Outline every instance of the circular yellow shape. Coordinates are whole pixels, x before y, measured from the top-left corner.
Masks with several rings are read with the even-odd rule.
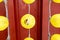
[[[27,4],[31,4],[35,2],[35,0],[23,0],[23,2]]]
[[[0,3],[4,1],[2,0],[0,0]]]
[[[53,2],[58,3],[60,3],[60,0],[53,0]]]
[[[30,29],[34,27],[35,23],[35,19],[34,16],[31,15],[31,14],[28,14],[24,15],[21,19],[21,23],[22,27],[26,29]]]
[[[60,34],[55,34],[51,36],[51,40],[60,40]]]
[[[23,40],[35,40],[32,38],[28,37]]]
[[[50,18],[50,20],[51,24],[56,28],[60,28],[60,14],[56,14],[54,15]]]
[[[8,27],[9,23],[7,18],[3,16],[0,16],[0,31],[2,31],[6,29]]]

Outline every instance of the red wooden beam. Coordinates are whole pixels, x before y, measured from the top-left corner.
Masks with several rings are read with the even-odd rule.
[[[42,18],[42,40],[48,40],[48,15],[49,11],[48,13],[49,9],[48,11],[49,4],[48,0],[43,0],[43,8],[42,13],[43,11]]]
[[[16,28],[15,19],[15,15],[14,4],[14,0],[8,0],[8,12],[9,22],[10,26],[9,24],[10,30],[10,40],[16,40],[16,30],[15,26]]]

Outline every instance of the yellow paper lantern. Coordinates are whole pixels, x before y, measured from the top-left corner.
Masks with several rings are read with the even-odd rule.
[[[35,0],[23,0],[23,2],[27,4],[31,4],[35,2]]]
[[[54,15],[50,18],[50,20],[51,24],[56,28],[60,28],[60,14],[56,14]]]
[[[0,3],[4,1],[2,0],[0,0]]]
[[[35,40],[33,38],[29,37],[28,37],[23,40]]]
[[[53,0],[53,2],[58,3],[60,3],[60,0]]]
[[[55,34],[51,36],[51,40],[60,40],[60,34]]]
[[[35,19],[34,16],[31,15],[31,14],[28,14],[24,15],[21,19],[21,23],[22,27],[26,29],[30,29],[34,27],[35,23]]]
[[[3,16],[0,16],[0,31],[2,31],[6,29],[8,27],[9,23],[7,18]]]

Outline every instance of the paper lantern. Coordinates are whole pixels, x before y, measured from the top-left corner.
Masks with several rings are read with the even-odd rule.
[[[9,23],[7,18],[3,16],[0,16],[0,31],[2,31],[6,29],[8,27]]]
[[[55,34],[51,36],[51,40],[60,40],[60,34]]]
[[[4,1],[2,0],[0,0],[0,3]]]
[[[53,0],[53,2],[58,3],[60,3],[60,0]]]
[[[21,23],[22,27],[26,29],[30,29],[34,27],[35,23],[35,17],[30,14],[28,14],[24,15],[21,19]]]
[[[50,21],[53,27],[58,28],[60,28],[60,14],[57,14],[53,15],[50,19]]]
[[[31,4],[35,2],[35,0],[23,0],[23,2],[27,4]]]

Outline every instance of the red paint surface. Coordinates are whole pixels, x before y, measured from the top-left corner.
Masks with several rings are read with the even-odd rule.
[[[13,0],[8,0],[8,11],[9,21],[10,33],[10,40],[16,40],[16,29],[15,26],[16,28],[15,22],[15,18],[14,14],[15,16],[14,8],[14,4]]]
[[[42,13],[43,11],[42,20],[42,40],[48,40],[48,0],[43,0],[43,8]]]

